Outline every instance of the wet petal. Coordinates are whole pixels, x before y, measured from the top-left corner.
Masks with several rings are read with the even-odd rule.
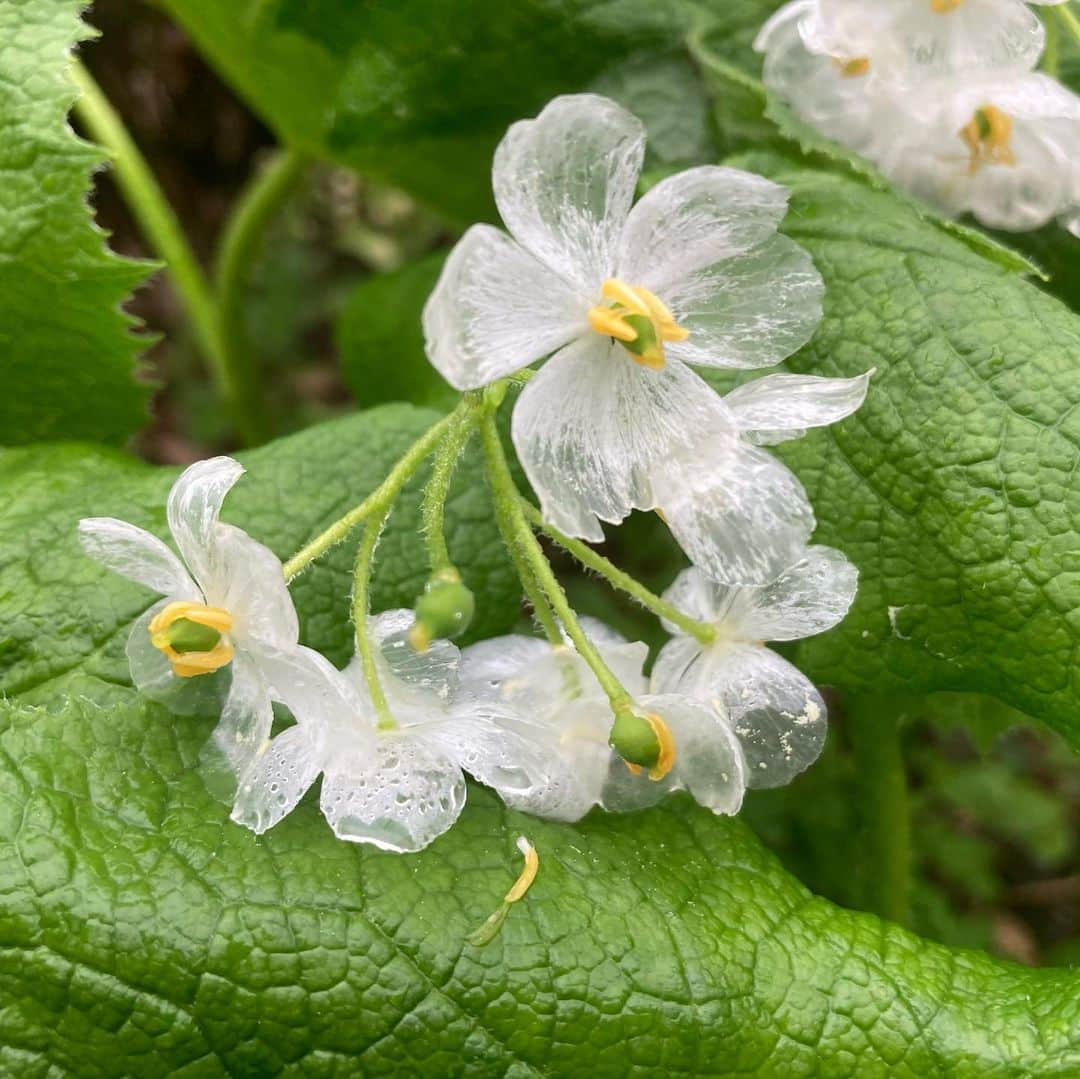
[[[496,151],[493,168],[494,196],[504,223],[519,243],[559,275],[590,293],[596,292],[613,269],[616,245],[631,205],[644,154],[645,132],[640,120],[610,100],[590,93],[555,97],[535,119],[512,124]]]
[[[217,747],[224,755],[236,775],[240,775],[248,767],[270,735],[273,719],[270,691],[256,662],[245,652],[238,650],[229,668],[232,673],[232,679],[213,738]]]
[[[425,651],[418,653],[406,639],[415,619],[414,611],[406,609],[395,609],[378,614],[369,620],[371,634],[379,649],[392,676],[410,689],[418,691],[425,696],[432,696],[443,702],[447,701],[457,681],[462,652],[450,640],[434,639]]]
[[[441,752],[400,730],[380,734],[374,760],[337,760],[325,773],[320,801],[323,813],[337,837],[351,841],[371,844],[381,849],[399,852],[420,851],[454,824],[466,800],[466,784],[460,769]]]
[[[776,365],[811,339],[822,318],[823,282],[809,254],[791,239],[778,235],[746,253],[713,264],[676,280],[663,296],[680,326],[689,331],[687,340],[667,345],[668,356],[690,364],[710,367],[750,369]]]
[[[635,508],[652,509],[659,503],[665,487],[654,483],[659,466],[694,460],[701,464],[697,447],[705,438],[734,440],[735,435],[719,396],[692,371],[680,364],[669,362],[662,371],[648,370],[634,362],[623,349],[596,334],[573,344],[551,359],[527,385],[515,407],[512,426],[513,442],[547,520],[566,533],[599,542],[604,538],[599,519],[618,523]]]
[[[204,579],[212,570],[211,540],[214,528],[217,523],[224,498],[245,471],[233,458],[220,456],[193,464],[183,472],[172,487],[167,502],[167,519],[174,539],[193,577],[202,588],[207,587]]]
[[[322,756],[319,745],[309,728],[296,725],[274,738],[254,759],[240,780],[231,815],[233,821],[248,828],[256,834],[261,834],[274,826],[293,810],[321,772]]]
[[[491,227],[481,225],[470,228],[450,253],[436,286],[423,309],[423,324],[427,354],[432,364],[452,386],[460,390],[481,387],[537,361],[590,329],[586,318],[590,296],[582,294],[505,234]]]
[[[316,651],[302,646],[286,650],[280,650],[261,645],[254,656],[272,697],[285,705],[300,724],[326,732],[347,731],[369,753],[374,751],[374,722],[369,708],[348,677]]]
[[[762,244],[774,235],[787,210],[788,189],[760,176],[728,167],[702,166],[677,173],[652,187],[631,210],[622,239],[616,276],[635,285],[644,286],[666,300],[670,288],[692,274]]]
[[[129,523],[113,518],[85,518],[79,522],[78,528],[81,545],[87,554],[114,572],[133,580],[158,593],[177,599],[197,600],[201,598],[198,590],[184,566],[170,548],[154,535]]]
[[[845,418],[855,412],[864,402],[873,369],[860,376],[848,379],[786,374],[771,375],[755,380],[728,393],[724,399],[744,435],[757,445],[769,445],[800,437],[810,428],[829,425]]]

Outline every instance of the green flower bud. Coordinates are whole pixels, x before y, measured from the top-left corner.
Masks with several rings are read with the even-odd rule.
[[[463,584],[457,570],[442,570],[427,582],[424,593],[417,598],[414,609],[416,620],[409,634],[410,643],[418,651],[425,651],[433,638],[456,638],[466,631],[472,620],[475,610],[475,602],[472,592]]]
[[[609,736],[609,744],[629,764],[652,769],[657,763],[661,754],[662,747],[653,725],[644,717],[627,708],[617,712]]]

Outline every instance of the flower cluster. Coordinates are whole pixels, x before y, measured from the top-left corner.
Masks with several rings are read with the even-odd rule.
[[[1044,24],[1025,0],[795,0],[779,10],[763,27],[754,46],[765,54],[764,79],[768,87],[823,133],[872,160],[894,183],[952,217],[970,213],[987,226],[1016,231],[1038,228],[1057,218],[1076,232],[1080,207],[1080,99],[1052,77],[1034,70],[1046,41]],[[1063,0],[1030,0],[1031,4],[1056,5]]]
[[[796,640],[841,621],[855,596],[856,570],[837,550],[807,544],[815,523],[806,493],[792,473],[763,448],[849,416],[862,403],[870,373],[851,380],[775,373],[720,394],[693,368],[756,369],[774,365],[808,340],[819,320],[823,283],[806,253],[776,230],[786,210],[785,189],[758,176],[717,166],[694,169],[663,180],[634,203],[646,138],[640,122],[607,98],[585,95],[555,99],[536,119],[513,125],[495,154],[495,197],[509,233],[477,225],[455,247],[423,314],[430,361],[463,394],[459,407],[416,442],[372,495],[283,566],[265,546],[219,518],[224,499],[244,470],[228,457],[205,461],[184,471],[168,496],[168,523],[181,557],[154,535],[111,517],[82,520],[81,537],[88,553],[163,597],[132,627],[128,648],[133,681],[141,691],[180,712],[211,711],[220,717],[213,742],[236,778],[233,819],[259,834],[278,823],[321,778],[321,811],[338,837],[395,851],[418,851],[452,825],[466,801],[466,774],[493,788],[510,807],[545,818],[574,822],[596,806],[615,812],[641,808],[680,788],[717,813],[736,813],[747,787],[781,785],[816,759],[825,737],[826,708],[814,685],[763,642]],[[514,634],[460,648],[449,639],[466,630],[474,603],[441,538],[442,506],[459,453],[479,433],[498,522],[544,637]],[[353,591],[357,654],[344,671],[301,643],[287,582],[362,521]],[[414,610],[368,611],[369,580],[378,536],[404,483],[433,454],[435,459],[423,506],[433,576]],[[662,617],[672,637],[647,673],[648,648],[573,612],[534,534],[537,528]],[[582,542],[603,539],[600,522],[619,523],[633,510],[657,510],[693,564],[657,597]],[[541,508],[522,498],[507,462],[494,418],[505,400],[513,400],[512,440]]]

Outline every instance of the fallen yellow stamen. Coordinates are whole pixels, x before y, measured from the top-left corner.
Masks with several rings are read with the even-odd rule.
[[[516,843],[525,860],[523,869],[497,909],[481,926],[466,938],[469,943],[475,946],[483,946],[490,942],[498,933],[509,912],[512,905],[523,898],[535,880],[539,867],[539,859],[537,851],[525,837],[519,837]]]
[[[832,57],[832,63],[843,77],[850,78],[862,77],[869,73],[871,65],[869,58],[865,57],[860,57],[849,59],[843,59],[839,57]]]
[[[649,713],[643,717],[651,728],[659,744],[660,750],[656,761],[647,773],[651,781],[660,781],[670,772],[677,760],[675,739],[666,723],[657,714]],[[623,761],[633,776],[641,775],[642,767],[631,762]]]
[[[659,370],[665,366],[664,342],[679,342],[687,339],[689,331],[677,324],[672,313],[655,294],[641,286],[631,286],[618,279],[612,278],[604,282],[600,293],[611,303],[593,306],[587,313],[592,330],[621,342],[634,361],[650,369]]]
[[[1013,130],[1013,122],[1009,116],[993,105],[985,105],[975,111],[971,120],[958,132],[970,150],[969,175],[974,175],[983,165],[990,164],[1013,166],[1017,161],[1009,144]]]
[[[233,627],[232,615],[226,610],[188,601],[174,601],[161,610],[150,622],[148,628],[152,645],[166,656],[176,676],[187,678],[211,673],[230,663],[234,654],[233,645],[224,637]],[[204,651],[176,652],[169,635],[170,627],[182,620],[204,626],[222,635],[211,649]]]

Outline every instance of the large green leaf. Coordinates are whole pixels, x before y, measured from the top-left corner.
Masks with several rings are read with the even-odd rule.
[[[152,468],[116,452],[74,445],[5,450],[0,464],[0,695],[50,702],[66,694],[71,677],[91,674],[115,683],[127,682],[124,648],[128,624],[155,599],[152,594],[109,573],[80,553],[75,526],[82,516],[111,514],[167,536],[163,500],[178,470]],[[285,559],[373,489],[396,459],[438,415],[404,406],[390,406],[321,425],[240,457],[251,471],[226,501],[225,518],[244,527]],[[506,631],[516,619],[519,591],[492,521],[482,474],[466,459],[448,505],[447,528],[451,549],[479,603],[473,632],[484,636]],[[350,653],[349,598],[355,535],[307,571],[293,586],[305,641],[341,663]],[[411,604],[427,578],[426,559],[419,533],[419,485],[415,481],[405,492],[380,543],[373,603],[380,609]]]
[[[404,186],[437,207],[467,220],[491,216],[490,167],[492,150],[510,122],[533,113],[555,94],[582,89],[604,76],[603,89],[628,98],[665,94],[695,78],[689,68],[672,77],[672,49],[680,46],[689,27],[701,17],[715,18],[725,31],[744,41],[761,18],[761,0],[704,0],[700,3],[611,0],[482,0],[467,4],[433,0],[275,0],[224,4],[214,0],[165,0],[165,5],[234,86],[285,141]],[[682,95],[684,108],[670,121],[671,153],[694,153],[705,136],[696,117],[699,107],[692,88]],[[648,87],[650,60],[665,66],[666,75]]]
[[[122,313],[119,305],[146,274],[145,266],[110,253],[86,203],[91,171],[103,162],[101,153],[75,136],[65,119],[76,92],[66,73],[73,44],[90,33],[77,14],[86,6],[82,0],[0,0],[0,278],[0,369],[4,374],[0,399],[0,443],[11,445],[61,437],[121,443],[145,421],[147,389],[132,378],[138,342],[131,333],[132,320]]]
[[[768,855],[740,822],[713,817],[681,800],[639,816],[592,816],[577,826],[547,824],[506,811],[486,792],[474,788],[460,824],[420,856],[366,852],[334,839],[311,801],[261,840],[227,821],[227,809],[208,794],[194,765],[208,726],[175,717],[86,676],[69,702],[41,710],[0,705],[0,870],[5,895],[0,927],[0,1065],[10,1075],[598,1076],[823,1076],[907,1079],[1071,1076],[1080,1070],[1080,999],[1076,974],[1029,970],[925,942],[865,915],[849,913],[811,896]],[[540,875],[493,943],[481,949],[465,940],[497,904],[520,867],[514,837],[528,835],[540,852]]]
[[[746,162],[792,188],[792,205],[784,230],[810,251],[827,284],[824,322],[810,344],[788,363],[793,370],[847,376],[877,367],[866,406],[850,421],[788,445],[783,453],[808,486],[820,523],[817,538],[845,550],[861,569],[861,586],[853,611],[837,631],[801,644],[796,657],[816,678],[862,692],[917,692],[946,689],[987,692],[1055,726],[1075,744],[1080,742],[1080,688],[1074,659],[1080,634],[1080,489],[1077,485],[1080,319],[1065,306],[893,196],[850,178],[757,157]]]

